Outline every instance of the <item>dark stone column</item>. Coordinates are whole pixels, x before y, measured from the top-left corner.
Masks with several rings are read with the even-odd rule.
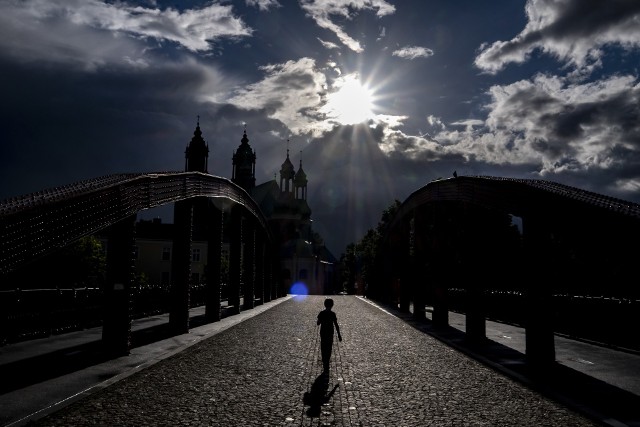
[[[451,234],[450,226],[448,223],[449,213],[446,206],[436,206],[432,213],[433,217],[433,225],[431,240],[431,251],[430,268],[432,280],[433,313],[432,316],[434,326],[441,327],[448,327],[449,321],[448,282],[455,267],[455,262],[451,259],[452,255],[450,248]]]
[[[413,300],[414,308],[413,317],[418,320],[426,320],[425,312],[426,304],[425,305],[426,281],[425,269],[424,267],[426,254],[424,248],[424,219],[422,215],[422,209],[417,208],[415,212],[412,227],[411,267],[413,280]]]
[[[209,206],[208,225],[208,244],[207,261],[206,284],[206,292],[205,315],[208,321],[217,321],[221,319],[221,266],[222,246],[223,224],[223,215],[221,211],[212,206]]]
[[[400,279],[400,305],[399,309],[404,312],[409,313],[412,294],[412,290],[414,278],[412,276],[410,257],[410,240],[408,224],[403,224],[402,239],[398,248],[398,258],[400,269],[399,275]]]
[[[544,367],[555,362],[555,347],[553,327],[552,287],[554,272],[553,260],[556,258],[554,252],[554,244],[548,223],[538,218],[525,218],[523,222],[523,232],[527,271],[523,272],[523,277],[526,282],[526,304],[527,310],[525,323],[526,355],[527,363],[534,367]]]
[[[230,210],[229,262],[229,276],[230,282],[228,286],[229,290],[228,301],[230,314],[238,314],[240,311],[240,294],[242,289],[241,285],[242,281],[242,255],[243,227],[242,208],[235,204]]]
[[[487,242],[498,238],[496,229],[491,226],[491,214],[484,209],[463,205],[463,217],[461,225],[465,231],[466,239],[458,244],[459,257],[462,262],[462,268],[459,274],[461,282],[465,284],[465,313],[466,330],[465,339],[471,343],[483,343],[486,339],[486,305],[484,292],[486,283],[490,283],[489,266],[496,262],[491,258],[494,251],[487,249],[493,246]]]
[[[276,299],[283,295],[282,292],[282,288],[284,287],[282,277],[282,268],[280,263],[275,255],[271,257],[273,276],[272,288],[273,287],[272,295],[272,299]]]
[[[268,244],[265,255],[266,281],[264,295],[265,301],[270,301],[275,298],[274,287],[274,283],[276,282],[276,278],[274,262],[275,257],[274,254],[275,248],[273,244]]]
[[[128,355],[131,347],[132,300],[131,288],[135,272],[134,246],[135,242],[135,224],[136,216],[133,215],[111,226],[108,232],[106,276],[106,285],[104,295],[104,317],[102,337],[104,351],[110,356]]]
[[[466,314],[465,319],[466,325],[465,329],[466,331],[465,338],[469,341],[475,343],[480,343],[486,340],[486,323],[484,305],[484,292],[482,284],[478,282],[474,282],[469,284],[466,291],[466,299],[465,303],[466,307]]]
[[[254,308],[255,304],[255,250],[256,230],[255,223],[252,218],[246,220],[244,230],[243,229],[245,240],[243,262],[243,290],[244,300],[243,309],[246,310]]]
[[[271,293],[273,286],[273,262],[271,262],[272,254],[270,250],[271,247],[268,242],[265,242],[264,253],[264,302],[268,302],[271,301]]]
[[[370,287],[370,295],[366,296],[382,303],[392,305],[398,303],[395,299],[393,283],[394,283],[393,274],[393,262],[388,245],[389,245],[389,241],[384,241],[381,251],[376,260],[377,273],[375,274],[374,279]]]
[[[255,294],[257,299],[256,304],[260,305],[264,303],[265,299],[265,292],[264,288],[265,284],[265,253],[264,230],[260,230],[256,235],[256,258],[255,256],[256,264],[255,281],[256,287]]]
[[[189,332],[189,309],[190,305],[191,253],[193,214],[193,207],[190,200],[175,202],[174,209],[174,231],[171,266],[171,288],[170,292],[171,296],[169,319],[169,326],[173,334],[181,334]]]
[[[449,325],[448,304],[448,290],[446,284],[441,280],[436,279],[433,289],[434,290],[433,295],[434,301],[432,318],[434,326],[445,327]]]

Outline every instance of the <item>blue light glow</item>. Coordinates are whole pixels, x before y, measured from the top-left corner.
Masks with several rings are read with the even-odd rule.
[[[307,287],[304,283],[300,282],[296,282],[291,286],[290,290],[290,294],[298,296],[303,298],[307,296],[308,295],[308,291]]]

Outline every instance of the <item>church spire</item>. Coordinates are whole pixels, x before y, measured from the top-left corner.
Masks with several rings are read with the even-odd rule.
[[[202,136],[202,132],[199,125],[199,114],[197,117],[197,125],[192,138],[185,151],[185,171],[190,172],[194,171],[207,173],[209,148]]]
[[[286,158],[281,167],[280,174],[280,189],[281,193],[286,193],[288,194],[294,192],[293,181],[295,174],[295,170],[293,165],[290,160],[289,155],[289,140],[287,140],[287,147]]]
[[[245,123],[245,127],[241,143],[237,150],[234,152],[233,157],[232,181],[242,187],[249,193],[255,186],[255,167],[256,155],[250,146]]]
[[[295,173],[294,180],[295,198],[297,199],[306,200],[307,194],[307,184],[308,182],[306,174],[302,167],[302,159],[300,158],[299,170]]]

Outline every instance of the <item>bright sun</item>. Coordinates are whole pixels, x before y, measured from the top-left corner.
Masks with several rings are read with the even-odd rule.
[[[339,89],[328,96],[328,101],[323,110],[327,113],[328,117],[344,125],[349,125],[363,122],[374,117],[372,110],[373,106],[373,101],[372,92],[360,83],[357,75],[347,75],[335,82],[335,86]]]

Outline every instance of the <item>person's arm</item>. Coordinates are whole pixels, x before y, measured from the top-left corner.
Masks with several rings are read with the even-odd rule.
[[[337,332],[338,338],[341,343],[342,339],[339,326],[337,320],[337,316],[335,316],[334,319],[334,324]]]
[[[317,325],[320,325],[321,321],[321,313],[320,313],[317,318]]]

